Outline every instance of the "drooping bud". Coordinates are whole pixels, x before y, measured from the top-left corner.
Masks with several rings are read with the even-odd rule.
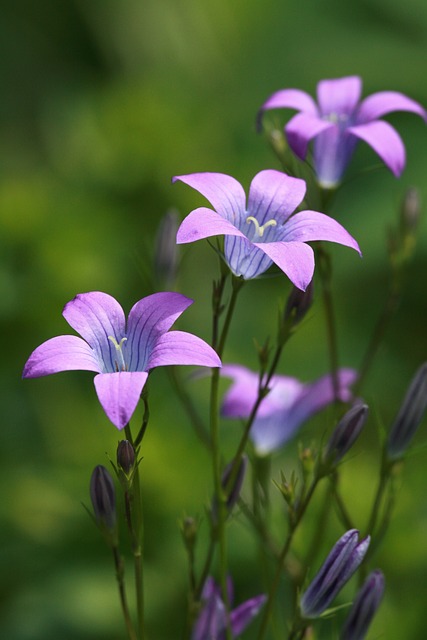
[[[173,287],[176,277],[178,265],[178,246],[176,243],[176,236],[179,224],[178,216],[176,210],[169,210],[163,217],[159,226],[155,241],[154,258],[154,271],[157,282],[168,290]]]
[[[135,461],[135,451],[131,443],[127,440],[123,440],[119,442],[117,449],[117,463],[119,470],[122,470],[126,476],[130,475],[134,467]]]
[[[425,362],[417,371],[411,382],[397,416],[390,430],[387,443],[387,450],[388,456],[391,460],[395,460],[401,457],[405,452],[417,430],[427,407],[427,362]]]
[[[300,602],[300,610],[303,618],[317,618],[323,613],[360,565],[367,551],[370,541],[370,536],[359,542],[359,532],[353,528],[344,534],[336,543],[319,571],[302,596]]]
[[[111,533],[115,530],[116,524],[115,490],[113,480],[107,469],[101,465],[97,465],[93,471],[90,483],[90,495],[96,520],[99,526]]]
[[[335,465],[340,461],[353,445],[361,432],[368,416],[369,410],[366,404],[357,403],[344,415],[335,428],[325,448],[323,459],[325,465]]]
[[[381,602],[384,591],[384,577],[381,571],[375,569],[368,577],[362,586],[357,595],[340,635],[340,640],[364,640],[372,620]]]

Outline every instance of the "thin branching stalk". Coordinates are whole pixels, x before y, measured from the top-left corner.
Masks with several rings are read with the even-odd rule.
[[[124,565],[123,560],[116,545],[112,549],[116,573],[116,577],[118,585],[120,601],[124,619],[129,640],[137,640],[137,636],[131,619],[127,601],[124,577]]]

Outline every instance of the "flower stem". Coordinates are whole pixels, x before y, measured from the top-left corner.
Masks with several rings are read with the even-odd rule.
[[[331,285],[332,277],[332,270],[331,259],[329,255],[320,245],[316,251],[317,259],[318,272],[320,276],[322,284],[322,291],[324,308],[325,312],[330,365],[330,371],[331,375],[335,401],[339,400],[339,390],[338,369],[339,363],[336,324]]]
[[[114,546],[112,549],[115,567],[116,569],[116,577],[118,585],[120,601],[128,636],[129,640],[138,640],[132,623],[127,602],[124,578],[124,565],[122,557],[120,555],[118,547]]]

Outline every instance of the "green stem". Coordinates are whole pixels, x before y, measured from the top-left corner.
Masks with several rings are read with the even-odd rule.
[[[118,547],[114,546],[112,549],[116,573],[116,577],[118,585],[120,601],[128,636],[129,640],[137,640],[137,636],[134,629],[131,618],[127,602],[124,578],[124,565],[122,557],[120,555]]]
[[[327,336],[330,364],[330,370],[332,381],[335,401],[339,400],[339,388],[338,371],[339,363],[336,324],[331,285],[332,279],[332,275],[331,260],[329,255],[321,246],[317,248],[317,265],[322,284],[322,291],[326,322]]]

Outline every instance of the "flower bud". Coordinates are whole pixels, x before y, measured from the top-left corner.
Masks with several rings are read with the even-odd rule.
[[[187,549],[192,551],[195,545],[197,537],[198,525],[197,521],[192,516],[188,516],[182,519],[181,526],[181,531],[184,542]]]
[[[301,615],[305,618],[315,618],[320,616],[326,609],[360,565],[368,548],[370,540],[369,536],[362,541],[358,540],[359,532],[354,529],[350,529],[336,543],[318,573],[302,596],[300,602]]]
[[[313,282],[312,280],[304,291],[294,286],[293,287],[287,300],[284,313],[284,319],[286,323],[290,322],[291,326],[296,326],[306,315],[313,303]]]
[[[418,427],[422,419],[427,406],[427,361],[417,371],[411,382],[397,416],[390,430],[387,443],[387,450],[390,460],[395,460],[399,458],[404,454]]]
[[[117,462],[118,468],[122,470],[126,476],[129,476],[134,467],[135,461],[135,452],[133,447],[131,443],[127,440],[123,440],[119,442],[117,449]]]
[[[176,210],[169,210],[163,217],[159,226],[155,241],[154,258],[154,271],[157,281],[163,285],[168,290],[172,287],[176,278],[178,263],[178,247],[176,243],[176,236],[179,224]]]
[[[324,455],[324,464],[337,464],[344,456],[352,446],[358,437],[366,421],[369,410],[367,405],[363,404],[357,403],[343,416],[334,430],[325,448]]]
[[[230,484],[231,476],[234,466],[233,462],[227,465],[223,473],[221,481],[222,487],[226,495],[226,506],[227,514],[231,514],[231,512],[237,502],[238,501],[245,474],[248,461],[247,456],[243,455],[240,460],[237,472],[233,480],[231,486]],[[217,513],[218,509],[216,496],[212,505],[212,516],[215,523],[217,520]]]
[[[375,569],[368,577],[362,586],[357,595],[340,635],[340,640],[364,640],[371,622],[382,600],[384,589],[384,577],[381,571]]]
[[[95,515],[96,520],[99,526],[111,532],[115,530],[116,523],[115,490],[113,480],[107,469],[101,465],[97,465],[93,471],[90,483],[90,495]]]
[[[401,214],[400,218],[402,235],[405,239],[406,236],[413,236],[417,229],[419,223],[421,212],[421,202],[419,190],[413,187],[409,187],[406,191],[404,197],[401,208]]]

